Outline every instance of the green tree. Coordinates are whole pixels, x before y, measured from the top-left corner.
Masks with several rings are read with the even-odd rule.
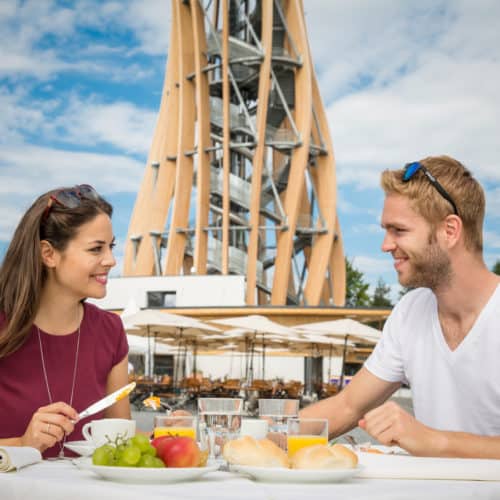
[[[346,257],[345,261],[346,265],[346,306],[355,307],[366,306],[370,306],[370,298],[368,292],[369,284],[365,282],[363,273],[354,267],[352,263]]]
[[[377,307],[392,307],[392,303],[389,296],[390,296],[391,290],[390,285],[386,284],[382,277],[379,277],[378,281],[371,300],[371,305]]]
[[[498,275],[500,275],[500,260],[497,260],[493,266],[491,271]]]

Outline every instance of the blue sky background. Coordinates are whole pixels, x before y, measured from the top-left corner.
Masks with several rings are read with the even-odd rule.
[[[329,119],[337,163],[339,208],[346,253],[374,286],[379,276],[393,286],[395,296],[399,288],[390,257],[381,253],[380,213],[383,199],[378,184],[380,172],[429,155],[450,154],[465,163],[486,187],[487,213],[485,232],[485,258],[489,268],[500,256],[500,163],[498,155],[500,132],[500,29],[500,2],[493,0],[429,0],[406,2],[399,0],[304,0],[312,55]],[[33,0],[29,1],[1,0],[0,13],[0,257],[4,252],[19,218],[37,195],[56,186],[90,182],[115,205],[114,227],[118,242],[119,275],[128,222],[143,172],[154,129],[164,76],[170,24],[170,0]]]

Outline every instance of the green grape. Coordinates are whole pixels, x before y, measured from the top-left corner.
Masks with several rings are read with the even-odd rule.
[[[123,442],[113,444],[109,443],[101,446],[95,450],[92,456],[92,462],[94,465],[107,466],[130,467],[165,468],[164,462],[156,456],[157,452],[155,447],[150,444],[147,437],[142,435],[136,439],[133,438]]]
[[[122,458],[124,450],[125,450],[126,446],[122,444],[119,444],[115,449],[114,455],[115,461],[119,461]]]
[[[164,468],[165,466],[165,464],[161,459],[157,457],[153,457],[154,463],[155,463],[154,467],[159,468]]]
[[[149,468],[156,467],[155,457],[151,456],[152,455],[143,454],[137,464],[137,467],[147,467]]]
[[[113,463],[114,466],[123,467],[135,467],[135,465],[132,465],[124,461],[123,457],[120,458],[120,459]]]
[[[137,434],[132,438],[131,439],[131,444],[138,447],[143,453],[151,447],[152,447],[147,436],[143,434]]]
[[[122,454],[122,460],[126,463],[133,466],[137,464],[139,461],[141,457],[141,451],[138,447],[133,445],[130,445],[125,447]]]
[[[97,448],[94,452],[92,456],[92,463],[95,465],[106,466],[112,464],[114,460],[114,454],[113,456],[114,448],[107,444]]]
[[[157,451],[155,447],[150,444],[149,445],[146,449],[143,449],[142,451],[143,455],[148,455],[154,457],[158,456],[157,455]]]

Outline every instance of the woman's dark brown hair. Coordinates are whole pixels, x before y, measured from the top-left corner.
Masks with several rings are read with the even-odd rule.
[[[57,251],[64,251],[68,244],[76,235],[80,227],[102,213],[112,216],[112,206],[98,195],[95,200],[81,196],[79,205],[75,208],[66,208],[54,202],[47,211],[50,197],[69,188],[60,188],[41,195],[26,212],[18,225],[5,255],[0,271],[0,310],[5,316],[5,323],[0,333],[0,359],[18,350],[27,339],[39,306],[41,292],[47,277],[47,271],[42,262],[40,241],[47,240]]]

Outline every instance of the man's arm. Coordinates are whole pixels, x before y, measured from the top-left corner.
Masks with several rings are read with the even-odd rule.
[[[305,418],[327,418],[330,437],[334,437],[350,430],[356,426],[365,413],[383,403],[400,386],[400,382],[387,382],[373,375],[370,371],[363,367],[352,379],[346,387],[336,395],[304,408],[299,416]]]
[[[387,445],[397,445],[414,455],[421,456],[432,456],[470,458],[481,458],[500,459],[500,436],[481,436],[468,433],[436,430],[421,423],[395,403],[390,401],[368,412],[360,422],[360,426],[380,442]]]

